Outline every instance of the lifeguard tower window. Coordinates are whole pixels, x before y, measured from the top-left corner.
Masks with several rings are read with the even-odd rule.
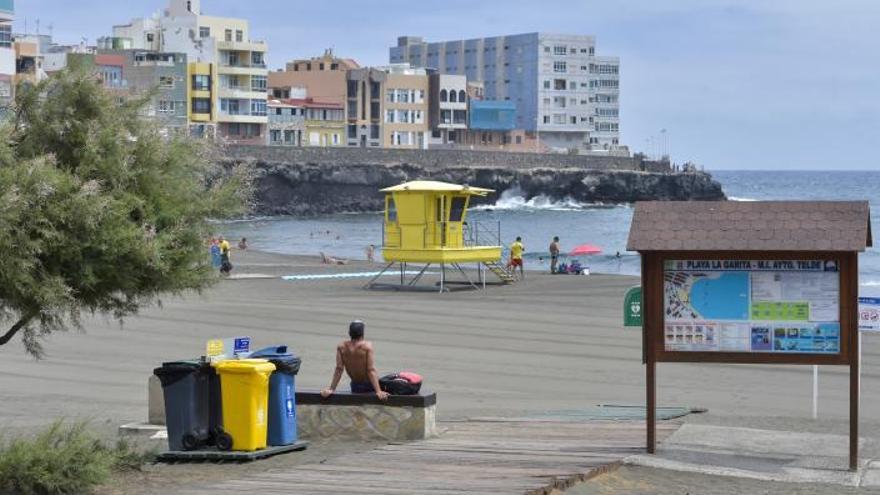
[[[461,221],[464,213],[466,201],[466,197],[453,197],[450,212],[450,221],[455,222]]]
[[[387,198],[387,204],[386,208],[387,216],[387,222],[397,222],[397,212],[395,203],[393,198],[389,195]]]

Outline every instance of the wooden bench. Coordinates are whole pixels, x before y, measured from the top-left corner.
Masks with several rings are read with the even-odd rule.
[[[337,391],[328,398],[323,398],[318,390],[297,390],[296,395],[297,426],[300,437],[308,439],[321,439],[388,440],[392,441],[419,440],[435,436],[437,432],[435,415],[436,405],[436,394],[425,390],[420,395],[400,396],[389,396],[386,401],[379,400],[375,394],[355,394],[345,391]]]

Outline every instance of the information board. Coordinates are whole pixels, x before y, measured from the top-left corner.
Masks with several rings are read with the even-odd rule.
[[[666,351],[687,352],[723,352],[840,354],[840,281],[837,262],[833,260],[666,260],[664,264],[664,347]]]

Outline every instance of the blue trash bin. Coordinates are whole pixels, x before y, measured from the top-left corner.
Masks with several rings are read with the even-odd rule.
[[[269,385],[268,410],[268,421],[267,444],[273,446],[291,445],[297,441],[296,405],[295,400],[295,377],[299,370],[301,361],[299,358],[288,352],[287,346],[276,346],[257,350],[248,357],[253,358],[267,359],[275,365],[276,369],[271,375]]]

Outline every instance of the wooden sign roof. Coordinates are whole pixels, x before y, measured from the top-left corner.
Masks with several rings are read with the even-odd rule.
[[[863,251],[872,245],[869,205],[867,201],[705,201],[683,202],[651,201],[636,203],[627,245],[627,249],[633,251],[701,251],[730,250],[753,251]]]

